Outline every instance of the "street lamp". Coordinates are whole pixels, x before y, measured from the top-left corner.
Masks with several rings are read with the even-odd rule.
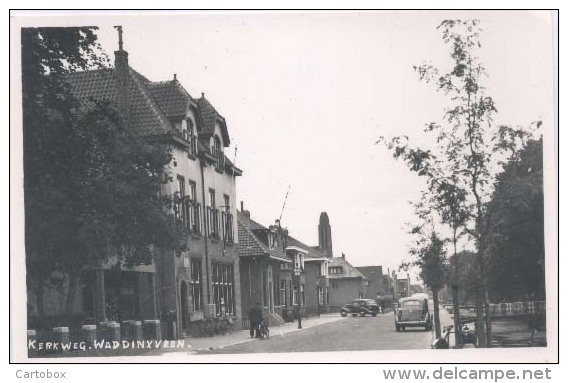
[[[301,299],[300,290],[300,286],[301,278],[300,278],[302,270],[300,267],[295,267],[294,270],[294,274],[296,277],[297,282],[296,287],[297,285],[297,303],[298,323],[298,329],[302,329],[301,320],[301,304],[300,297]]]

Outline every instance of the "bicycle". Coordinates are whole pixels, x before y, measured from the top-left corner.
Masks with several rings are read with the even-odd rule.
[[[431,346],[432,349],[449,349],[449,338],[451,331],[452,330],[454,326],[452,325],[448,325],[443,328],[442,336],[438,339],[434,340]]]
[[[262,322],[258,325],[257,332],[259,335],[261,340],[266,339],[264,338],[269,339],[269,335],[270,331],[268,325],[264,320],[263,322]]]

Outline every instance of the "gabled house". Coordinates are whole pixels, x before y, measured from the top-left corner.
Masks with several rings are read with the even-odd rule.
[[[231,145],[226,120],[203,95],[196,100],[184,88],[174,74],[172,80],[153,82],[129,66],[128,55],[119,42],[119,50],[115,51],[115,67],[69,74],[67,80],[74,95],[86,102],[90,100],[107,101],[118,110],[122,123],[132,136],[169,143],[173,149],[173,160],[165,170],[166,175],[161,193],[169,198],[171,214],[186,227],[189,249],[180,253],[164,252],[154,246],[152,264],[127,267],[111,261],[96,268],[86,270],[77,287],[79,292],[74,306],[76,314],[92,322],[156,319],[172,323],[170,337],[182,337],[196,321],[228,315],[238,320],[241,316],[236,217],[236,189],[235,178],[243,173],[228,158],[226,152]]]
[[[238,214],[241,287],[241,298],[243,313],[247,313],[251,306],[258,302],[264,307],[265,316],[270,317],[272,325],[297,318],[299,307],[303,317],[315,315],[319,313],[328,311],[328,296],[327,267],[330,261],[321,253],[290,236],[287,229],[281,227],[278,221],[267,227],[262,225],[250,218],[250,212],[242,210]]]
[[[264,316],[270,318],[270,324],[275,325],[283,323],[288,314],[292,304],[293,298],[290,293],[292,289],[292,261],[286,254],[286,248],[285,237],[279,227],[272,226],[268,228],[258,223],[250,218],[250,212],[241,210],[237,215],[239,242],[241,301],[244,317],[256,303],[260,303],[263,308]]]
[[[332,258],[329,268],[330,292],[330,305],[333,310],[337,310],[346,303],[355,299],[366,297],[368,281],[367,278],[347,261],[344,253],[341,257],[336,257]]]

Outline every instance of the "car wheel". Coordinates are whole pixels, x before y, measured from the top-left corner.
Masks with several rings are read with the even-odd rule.
[[[342,317],[346,317],[347,315],[348,314],[344,311],[341,311],[340,314]]]
[[[361,310],[360,313],[360,314],[363,318],[366,314],[365,310]]]
[[[405,328],[405,326],[401,326],[401,330],[403,331],[407,330]]]
[[[377,316],[377,313],[373,313],[372,316],[375,317]]]

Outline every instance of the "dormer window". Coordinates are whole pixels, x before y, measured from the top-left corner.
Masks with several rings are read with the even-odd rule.
[[[343,272],[343,267],[341,266],[332,266],[334,267],[329,267],[329,273],[332,274],[342,274]]]
[[[192,119],[188,118],[186,120],[186,126],[187,126],[185,139],[190,143],[189,152],[190,155],[195,155],[197,152],[197,142],[195,128],[194,124]]]
[[[268,241],[269,249],[272,250],[276,249],[278,246],[278,238],[276,233],[271,231],[268,234]]]
[[[294,268],[303,270],[304,268],[304,254],[297,252],[294,256]]]
[[[320,271],[320,276],[325,277],[329,276],[328,275],[328,263],[326,262],[321,262]]]
[[[212,139],[212,144],[211,151],[213,155],[217,158],[216,167],[218,170],[222,170],[224,165],[224,156],[223,152],[220,138],[218,136],[214,136]]]

